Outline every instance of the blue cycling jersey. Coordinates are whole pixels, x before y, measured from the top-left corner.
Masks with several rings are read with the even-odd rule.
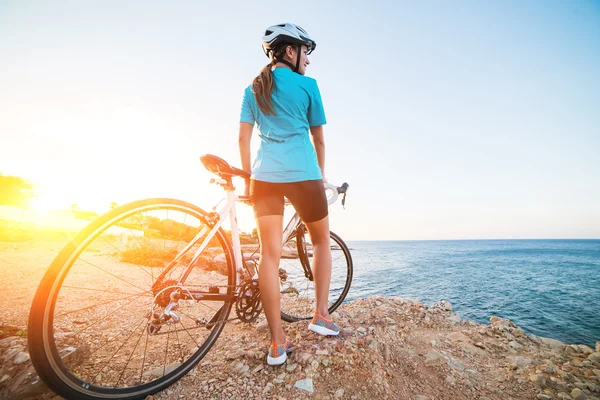
[[[319,89],[316,80],[296,73],[286,68],[276,68],[273,72],[275,83],[272,94],[272,102],[275,115],[266,115],[259,108],[250,86],[245,90],[242,105],[240,121],[258,125],[260,144],[257,155],[252,168],[252,179],[268,182],[280,183],[322,179],[321,169],[318,165],[316,154],[309,135],[311,126],[320,126],[326,124],[326,120]]]

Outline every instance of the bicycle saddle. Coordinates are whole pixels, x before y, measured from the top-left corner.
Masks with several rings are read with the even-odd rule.
[[[243,177],[250,180],[251,174],[241,169],[233,167],[228,163],[224,160],[214,155],[208,154],[200,156],[200,160],[207,170],[218,175],[237,176]]]

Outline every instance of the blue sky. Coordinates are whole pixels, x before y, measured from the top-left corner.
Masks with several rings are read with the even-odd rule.
[[[332,183],[350,182],[346,211],[338,204],[331,210],[333,230],[350,239],[600,238],[600,1],[576,1],[502,1],[326,2],[308,1],[261,8],[250,2],[82,2],[0,1],[0,136],[0,173],[24,176],[38,185],[40,208],[67,207],[73,203],[101,211],[113,201],[122,202],[153,196],[182,198],[208,208],[221,193],[207,184],[209,176],[198,163],[198,155],[213,152],[238,166],[237,133],[242,91],[267,62],[259,44],[262,31],[271,24],[289,21],[302,25],[318,43],[307,73],[319,82],[326,110],[327,176]],[[251,212],[242,211],[242,227],[252,227]]]

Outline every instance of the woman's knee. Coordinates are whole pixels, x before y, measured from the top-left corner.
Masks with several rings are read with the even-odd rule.
[[[269,248],[261,247],[260,252],[260,256],[259,263],[267,265],[274,265],[272,264],[278,265],[281,257],[282,252],[282,248]]]
[[[310,235],[311,241],[313,245],[329,245],[330,240],[330,236],[328,216],[322,219],[322,220],[311,223],[306,224]]]

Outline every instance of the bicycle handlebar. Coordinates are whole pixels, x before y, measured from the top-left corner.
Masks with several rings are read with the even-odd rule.
[[[344,207],[347,191],[348,187],[349,189],[349,184],[345,182],[339,187],[336,186],[325,181],[324,185],[326,192],[327,197],[328,205],[330,205],[336,202],[339,195],[343,194],[342,204]]]

